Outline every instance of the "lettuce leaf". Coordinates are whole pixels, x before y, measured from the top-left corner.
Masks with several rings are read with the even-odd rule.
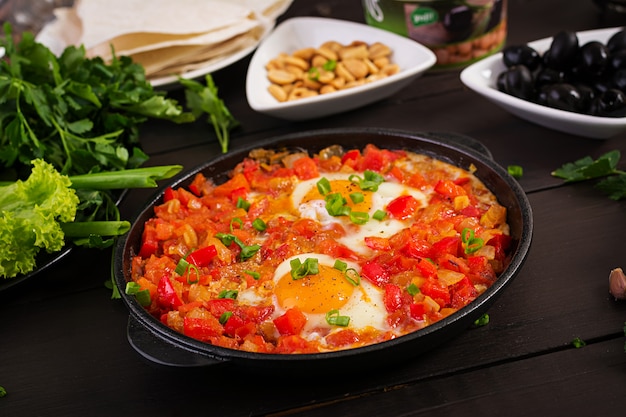
[[[67,176],[59,174],[52,165],[37,158],[33,163],[32,172],[26,181],[19,180],[8,185],[0,186],[0,248],[0,277],[9,278],[32,271],[36,264],[35,258],[41,249],[51,252],[60,251],[65,244],[63,231],[60,223],[70,222],[74,220],[79,202],[75,190],[71,188],[71,181]]]

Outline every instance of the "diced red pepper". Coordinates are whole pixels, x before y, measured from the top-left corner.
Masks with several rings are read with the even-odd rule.
[[[401,308],[402,304],[402,289],[397,285],[389,283],[385,285],[383,299],[386,310],[390,313],[392,313]]]
[[[282,315],[273,320],[273,324],[274,323],[278,331],[282,335],[298,335],[304,327],[307,320],[305,315],[297,308],[289,309]]]
[[[208,266],[210,262],[217,254],[217,250],[214,245],[210,245],[196,250],[187,256],[186,260],[190,263],[198,267]]]
[[[159,247],[159,243],[157,239],[157,233],[156,229],[153,225],[147,224],[146,225],[142,234],[142,242],[139,253],[139,256],[143,258],[148,258],[152,255],[155,254]]]
[[[164,190],[164,194],[163,198],[164,202],[167,202],[173,199],[177,198],[177,192],[172,187],[168,187]]]
[[[230,179],[224,183],[216,187],[213,191],[213,195],[217,196],[228,197],[230,198],[233,192],[233,191],[241,189],[250,190],[250,184],[244,174],[239,173],[236,174]]]
[[[303,157],[298,159],[293,162],[293,168],[296,175],[300,180],[306,180],[318,177],[319,173],[317,165],[314,159],[307,157]]]
[[[458,256],[459,252],[462,247],[462,239],[458,236],[447,236],[432,244],[431,255],[434,258],[438,258],[446,254],[450,254],[454,256]]]
[[[252,323],[243,319],[237,315],[233,313],[228,319],[224,325],[224,331],[226,335],[233,337],[237,336],[243,339],[246,335],[250,334],[254,334],[256,330],[256,326]]]
[[[495,259],[502,261],[507,257],[506,251],[509,249],[511,241],[511,236],[503,234],[499,234],[490,239],[487,244],[495,247]]]
[[[341,160],[342,164],[347,164],[351,166],[354,166],[354,162],[360,158],[361,154],[361,153],[358,149],[354,149],[348,151],[343,155]]]
[[[403,195],[391,201],[387,206],[387,212],[393,217],[397,219],[405,219],[412,216],[419,207],[419,203],[413,196],[409,195]]]
[[[203,192],[206,182],[206,178],[202,173],[198,173],[194,178],[192,182],[188,187],[191,192],[197,196],[201,196]]]
[[[160,278],[157,287],[157,292],[159,303],[163,306],[171,309],[175,309],[183,304],[182,300],[176,291],[169,277],[165,275]]]
[[[360,338],[358,334],[353,330],[349,329],[345,329],[331,334],[326,337],[326,341],[329,345],[334,346],[344,346],[352,344],[358,342]]]
[[[364,238],[364,242],[367,247],[373,250],[382,251],[389,251],[391,248],[390,242],[388,238],[379,237],[373,236],[367,236]]]
[[[436,278],[437,276],[437,266],[430,261],[430,260],[422,258],[423,259],[420,259],[417,265],[417,268],[422,275],[423,276],[427,278]]]
[[[249,190],[244,187],[240,187],[240,188],[235,189],[231,192],[230,197],[231,201],[235,204],[237,204],[237,203],[240,198],[244,200],[246,200],[248,193]]]
[[[371,260],[366,262],[362,266],[361,271],[361,275],[377,286],[382,287],[389,282],[390,278],[389,274],[382,265],[375,260]]]
[[[424,282],[420,288],[420,291],[425,295],[430,297],[442,307],[447,306],[450,302],[451,297],[448,289],[445,285],[441,283],[436,280],[428,280]]]
[[[451,302],[452,306],[456,308],[460,308],[466,305],[470,302],[475,299],[478,294],[477,290],[475,288],[467,277],[464,277],[462,280],[453,285],[452,292]]]
[[[416,303],[411,303],[409,307],[410,315],[412,319],[420,321],[424,320],[425,311],[425,307],[423,302],[418,302]]]

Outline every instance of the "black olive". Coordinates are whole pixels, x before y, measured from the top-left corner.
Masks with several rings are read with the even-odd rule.
[[[525,100],[533,100],[535,93],[532,74],[528,68],[522,65],[517,65],[519,66],[512,67],[499,74],[497,81],[497,86],[500,91]]]
[[[551,68],[542,68],[535,74],[535,87],[538,89],[544,85],[561,83],[565,81],[565,75],[563,71],[559,71]]]
[[[626,49],[626,30],[622,30],[617,32],[611,36],[607,42],[607,46],[610,52],[614,53],[618,51]]]
[[[583,84],[574,85],[578,91],[580,95],[580,102],[579,111],[582,113],[589,113],[591,105],[596,96],[595,92],[592,88],[587,85]]]
[[[609,52],[607,47],[599,41],[591,41],[581,47],[578,60],[578,66],[581,72],[589,76],[594,77],[599,76],[603,74],[609,60]]]
[[[493,4],[490,12],[489,19],[485,32],[489,31],[495,27],[500,23],[502,19],[503,5],[503,0],[494,0]]]
[[[612,87],[622,91],[622,92],[626,92],[626,69],[620,69],[616,71],[612,74],[611,81],[611,85]]]
[[[564,83],[559,84],[555,84],[542,87],[538,95],[537,103],[538,103],[549,107],[572,112],[580,112],[582,108],[582,98],[577,88],[570,84]]]
[[[461,40],[466,38],[471,32],[473,15],[472,10],[467,6],[464,5],[455,7],[450,10],[443,16],[442,23],[445,29],[451,34],[452,34],[455,40]]]
[[[541,57],[537,51],[528,45],[511,45],[513,46],[508,46],[502,51],[503,55],[503,61],[508,68],[516,65],[524,65],[532,71],[538,68],[541,62]]]
[[[547,66],[551,68],[564,70],[574,65],[579,48],[579,44],[577,36],[575,32],[565,31],[561,31],[554,36],[549,49],[549,53],[545,57],[544,61]]]
[[[614,52],[610,52],[608,66],[609,70],[616,70],[626,68],[626,49],[622,49],[624,50],[619,50]]]
[[[609,89],[594,99],[591,110],[593,115],[604,117],[626,117],[626,95],[621,91],[614,89]]]

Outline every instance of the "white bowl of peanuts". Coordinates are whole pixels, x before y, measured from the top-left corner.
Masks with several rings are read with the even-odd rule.
[[[246,80],[246,93],[248,102],[253,110],[279,118],[290,120],[304,120],[318,118],[351,110],[388,97],[412,82],[435,64],[436,60],[434,53],[424,46],[408,38],[363,24],[342,20],[314,17],[299,17],[284,21],[259,45],[250,62]]]

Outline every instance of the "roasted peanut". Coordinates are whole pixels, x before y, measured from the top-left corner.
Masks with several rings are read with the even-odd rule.
[[[399,66],[391,62],[392,52],[390,48],[379,42],[370,45],[362,41],[357,40],[346,45],[333,41],[328,41],[317,47],[302,48],[289,55],[283,52],[278,55],[266,64],[267,76],[271,84],[267,89],[277,101],[281,102],[315,96],[321,94],[326,94],[376,81],[399,72]]]

